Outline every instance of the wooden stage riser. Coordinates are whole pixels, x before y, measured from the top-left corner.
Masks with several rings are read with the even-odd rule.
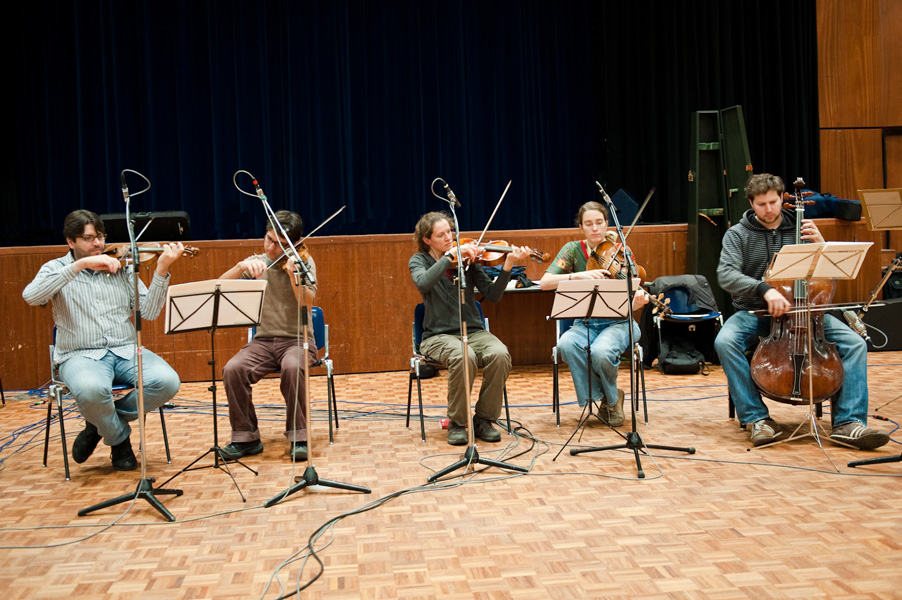
[[[331,352],[337,373],[377,372],[404,369],[409,362],[413,308],[421,299],[410,279],[407,263],[415,248],[410,234],[311,238],[307,244],[317,264],[319,284],[316,304],[322,307],[330,327]],[[0,290],[0,310],[6,324],[7,343],[0,349],[0,375],[5,389],[27,389],[39,386],[48,380],[48,352],[53,320],[49,307],[33,308],[22,301],[21,292],[43,263],[64,254],[66,246],[0,248],[0,270],[4,275]],[[548,364],[554,337],[552,323],[546,320],[554,294],[550,293],[507,295],[499,305],[484,304],[491,330],[508,344],[515,364]],[[210,380],[210,336],[205,332],[163,335],[163,318],[143,324],[143,344],[174,365],[183,381]],[[629,241],[637,260],[646,270],[648,279],[686,272],[686,224],[638,226],[633,231]],[[173,267],[172,284],[215,278],[246,256],[262,251],[261,239],[190,242],[202,252],[194,259],[180,259]],[[554,256],[563,244],[579,237],[577,228],[545,230],[494,231],[491,238],[536,248]],[[870,251],[858,281],[839,283],[837,301],[864,299],[880,278],[879,252]],[[885,236],[870,233],[864,224],[827,219],[818,222],[827,240],[873,240],[879,249]],[[245,329],[219,330],[215,336],[217,372],[247,339]],[[547,266],[529,260],[527,276],[538,280]]]

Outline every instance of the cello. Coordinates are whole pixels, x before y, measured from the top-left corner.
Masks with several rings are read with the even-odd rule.
[[[766,272],[764,280],[783,295],[794,307],[787,314],[772,320],[769,336],[761,338],[751,360],[751,377],[762,396],[792,404],[820,403],[836,395],[842,386],[844,371],[835,343],[826,341],[824,334],[824,312],[810,310],[813,306],[830,304],[837,285],[833,279],[776,280],[771,278],[774,259]],[[798,178],[794,183],[795,195],[784,194],[784,199],[793,198],[796,216],[795,243],[802,244],[801,229],[804,216],[803,180]],[[793,204],[785,204],[784,208],[793,209]]]

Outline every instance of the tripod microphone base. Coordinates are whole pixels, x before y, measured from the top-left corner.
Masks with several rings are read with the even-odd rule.
[[[435,473],[426,480],[431,483],[451,472],[461,468],[465,468],[469,465],[481,464],[481,465],[497,467],[503,469],[526,473],[529,469],[515,465],[493,460],[481,458],[475,446],[469,446],[466,450],[462,459]]]
[[[263,506],[268,508],[280,502],[292,494],[309,486],[317,485],[369,494],[372,491],[368,488],[361,486],[328,480],[320,479],[314,467],[309,465],[305,470],[303,475],[297,479],[297,483],[286,490],[278,494],[265,502]]]
[[[638,431],[630,431],[625,436],[625,443],[621,444],[602,447],[595,447],[576,449],[571,449],[569,454],[574,455],[590,452],[623,449],[628,449],[634,452],[637,468],[637,474],[640,479],[645,477],[641,464],[639,452],[640,448],[657,449],[688,453],[689,454],[694,454],[696,450],[692,447],[679,447],[649,444],[644,444]]]
[[[170,522],[175,521],[175,518],[155,496],[155,494],[168,494],[178,496],[182,495],[183,491],[179,489],[154,489],[152,485],[156,478],[143,478],[139,483],[136,492],[124,495],[102,502],[79,511],[77,516],[84,516],[92,512],[115,505],[131,501],[138,498],[142,498],[146,500]]]

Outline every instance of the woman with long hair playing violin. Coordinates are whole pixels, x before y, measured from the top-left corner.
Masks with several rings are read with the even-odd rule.
[[[620,356],[629,348],[629,332],[627,321],[620,319],[590,319],[587,324],[582,320],[576,321],[570,329],[562,335],[558,343],[563,360],[568,364],[580,407],[585,407],[591,395],[600,400],[600,418],[606,423],[614,427],[622,426],[624,419],[623,405],[625,393],[616,387]],[[585,239],[566,243],[547,269],[540,282],[542,289],[549,290],[556,289],[561,281],[576,279],[602,279],[612,277],[611,271],[604,268],[591,268],[597,261],[589,261],[606,241],[607,223],[607,209],[595,201],[583,204],[578,211],[576,225]],[[648,296],[640,290],[634,296],[632,310],[638,310],[648,302]],[[640,334],[639,327],[634,321],[630,320],[636,340]],[[591,346],[591,371],[585,347],[587,343]]]
[[[483,381],[473,419],[474,437],[486,442],[500,442],[500,433],[491,425],[500,415],[503,399],[503,388],[511,367],[511,358],[506,346],[494,335],[485,330],[475,303],[475,290],[480,291],[488,301],[499,302],[509,281],[513,266],[524,262],[530,251],[524,247],[512,247],[505,260],[501,272],[493,282],[480,265],[471,262],[465,272],[467,284],[462,311],[468,334],[468,382],[464,380],[459,313],[460,298],[454,278],[456,271],[452,259],[457,249],[452,250],[454,239],[451,216],[443,212],[431,212],[422,216],[416,226],[414,237],[418,251],[409,260],[409,269],[414,283],[421,294],[425,308],[423,340],[420,349],[426,355],[444,364],[448,369],[448,443],[452,445],[468,444],[467,423],[469,393],[478,367],[484,368]],[[481,251],[474,243],[460,245],[460,252],[465,260],[475,261]]]

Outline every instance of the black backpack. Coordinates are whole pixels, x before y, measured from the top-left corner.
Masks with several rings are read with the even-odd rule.
[[[705,358],[702,352],[696,348],[693,342],[685,338],[677,337],[662,338],[658,362],[664,374],[695,374],[702,370],[704,375],[705,363]]]
[[[706,371],[706,362],[717,362],[713,344],[719,325],[719,319],[705,315],[719,312],[709,284],[703,275],[662,276],[647,285],[651,294],[664,293],[673,300],[672,308],[675,314],[673,318],[660,320],[660,333],[656,329],[650,309],[645,311],[642,343],[644,351],[644,363],[649,368],[656,358],[663,374],[693,374]],[[686,317],[686,320],[678,320],[680,316]]]

